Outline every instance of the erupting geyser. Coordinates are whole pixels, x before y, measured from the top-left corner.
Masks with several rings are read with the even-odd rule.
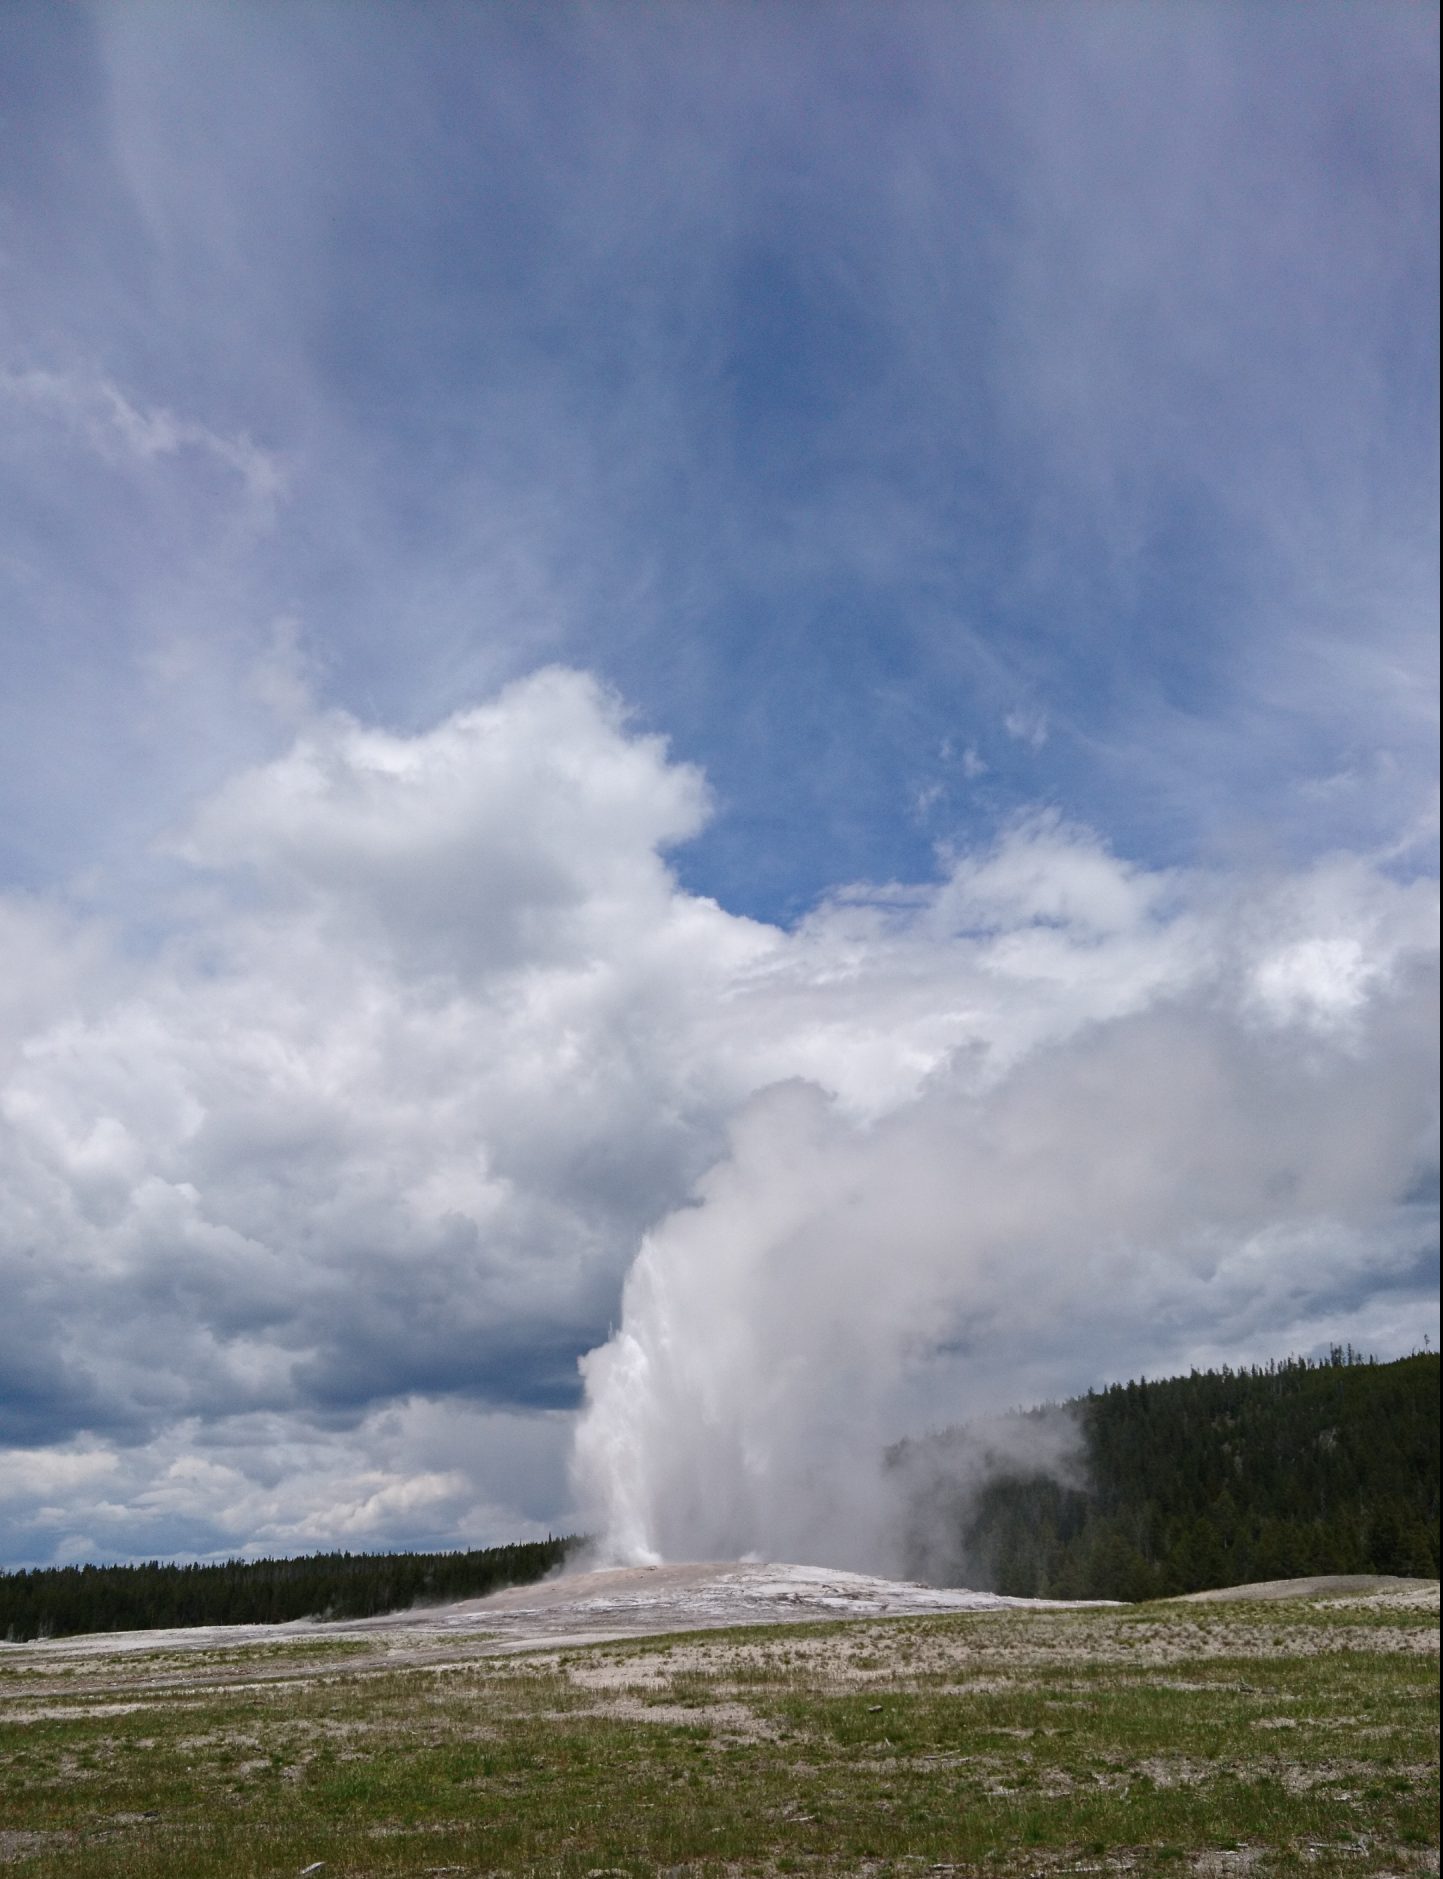
[[[825,1194],[849,1128],[815,1087],[791,1082],[754,1100],[733,1132],[732,1155],[701,1184],[701,1205],[680,1210],[646,1240],[626,1281],[622,1325],[610,1342],[583,1359],[588,1404],[577,1437],[576,1474],[582,1505],[607,1559],[620,1562],[765,1556],[884,1570],[894,1563],[883,1533],[883,1406],[898,1372],[888,1304],[904,1290],[869,1272],[863,1241],[836,1236]],[[878,1296],[860,1313],[858,1290],[877,1279]],[[863,1196],[850,1190],[832,1200],[856,1206]]]
[[[967,1063],[879,1119],[859,1123],[811,1082],[782,1083],[751,1099],[732,1128],[730,1153],[644,1242],[626,1282],[620,1329],[582,1361],[587,1396],[573,1456],[578,1510],[610,1562],[768,1558],[903,1575],[904,1485],[884,1459],[897,1437],[1136,1374],[1140,1359],[1174,1370],[1213,1354],[1188,1337],[1169,1344],[1159,1325],[1215,1326],[1230,1356],[1280,1336],[1279,1287],[1287,1287],[1286,1338],[1303,1351],[1334,1335],[1335,1281],[1370,1258],[1404,1266],[1420,1229],[1410,1194],[1431,1151],[1432,1042],[1417,1016],[1429,998],[1428,961],[1399,958],[1334,1012],[1299,996],[1260,996],[1261,969],[1190,932],[1195,966],[1186,984],[1155,987],[1150,1005],[1039,1046],[998,1073]],[[1058,1461],[1055,1426],[1037,1456],[1008,1458],[1050,1468]]]

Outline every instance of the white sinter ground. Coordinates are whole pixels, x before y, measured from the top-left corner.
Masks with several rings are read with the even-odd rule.
[[[1109,1605],[1114,1601],[1047,1601],[895,1581],[839,1569],[765,1561],[666,1563],[563,1573],[533,1585],[506,1589],[488,1596],[359,1620],[200,1627],[101,1634],[0,1647],[0,1662],[7,1656],[86,1657],[113,1653],[200,1650],[329,1638],[372,1639],[385,1661],[452,1657],[459,1646],[468,1655],[493,1655],[670,1633],[853,1618],[865,1619],[1001,1611],[1043,1611]],[[1372,1575],[1294,1579],[1191,1595],[1195,1601],[1364,1596],[1391,1605],[1437,1605],[1438,1582]]]
[[[41,1647],[48,1653],[169,1649],[203,1649],[316,1635],[328,1637],[404,1633],[416,1644],[473,1633],[480,1651],[506,1651],[670,1632],[853,1617],[870,1618],[1018,1608],[1049,1608],[1051,1602],[892,1581],[854,1572],[786,1563],[743,1561],[630,1566],[561,1574],[534,1585],[512,1588],[484,1597],[359,1620],[327,1622],[307,1620],[281,1625],[221,1626],[103,1634],[52,1641]]]

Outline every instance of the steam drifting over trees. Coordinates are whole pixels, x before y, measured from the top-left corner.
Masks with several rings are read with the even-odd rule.
[[[1112,1386],[1080,1400],[1007,1418],[993,1429],[955,1428],[892,1450],[891,1465],[907,1484],[906,1565],[914,1575],[1018,1595],[1136,1600],[1288,1576],[1367,1572],[1433,1577],[1439,1570],[1439,1357],[1427,1352],[1383,1365],[1339,1347],[1321,1364],[1295,1358],[1258,1367]],[[1075,1425],[1081,1443],[1075,1467],[1044,1474],[1006,1466],[1009,1425]]]

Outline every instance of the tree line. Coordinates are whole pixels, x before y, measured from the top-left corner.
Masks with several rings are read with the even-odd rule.
[[[1270,1579],[1318,1574],[1376,1573],[1436,1577],[1439,1571],[1439,1356],[1429,1351],[1384,1364],[1341,1346],[1320,1362],[1301,1359],[1112,1386],[1064,1404],[1015,1414],[985,1432],[956,1428],[898,1447],[890,1458],[909,1486],[906,1544],[913,1575],[1017,1595],[1138,1600]],[[1075,1431],[1075,1464],[1043,1470],[1000,1459],[1026,1452],[1030,1435],[1056,1453],[1060,1426]]]
[[[1385,1364],[1340,1346],[1321,1362],[1293,1358],[1259,1367],[1116,1385],[1063,1404],[1016,1413],[984,1429],[957,1427],[894,1447],[888,1459],[903,1490],[906,1569],[914,1577],[1025,1596],[1137,1600],[1265,1579],[1325,1573],[1375,1572],[1436,1577],[1439,1570],[1439,1357],[1430,1351]],[[0,1573],[0,1636],[11,1642],[97,1631],[365,1617],[534,1582],[562,1564],[577,1539],[548,1536],[546,1540],[449,1553],[351,1554],[187,1564],[81,1565]],[[1017,1461],[1029,1451],[1054,1457],[1046,1468]]]
[[[548,1536],[546,1540],[458,1552],[383,1554],[337,1552],[294,1558],[179,1564],[156,1561],[125,1565],[77,1565],[0,1573],[0,1636],[11,1642],[84,1633],[170,1627],[285,1622],[304,1618],[333,1619],[366,1617],[419,1605],[479,1596],[509,1586],[533,1583],[562,1564],[574,1539]]]

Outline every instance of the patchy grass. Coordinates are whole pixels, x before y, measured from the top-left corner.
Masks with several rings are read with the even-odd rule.
[[[402,1647],[317,1650],[315,1639],[238,1649],[60,1658],[35,1645],[0,1658],[0,1857],[20,1879],[270,1879],[325,1862],[317,1879],[414,1874],[682,1875],[1159,1872],[1346,1875],[1437,1872],[1437,1611],[1333,1600],[1282,1605],[1164,1605],[1105,1611],[999,1613],[713,1632],[501,1658],[459,1638],[442,1661],[408,1661]]]

